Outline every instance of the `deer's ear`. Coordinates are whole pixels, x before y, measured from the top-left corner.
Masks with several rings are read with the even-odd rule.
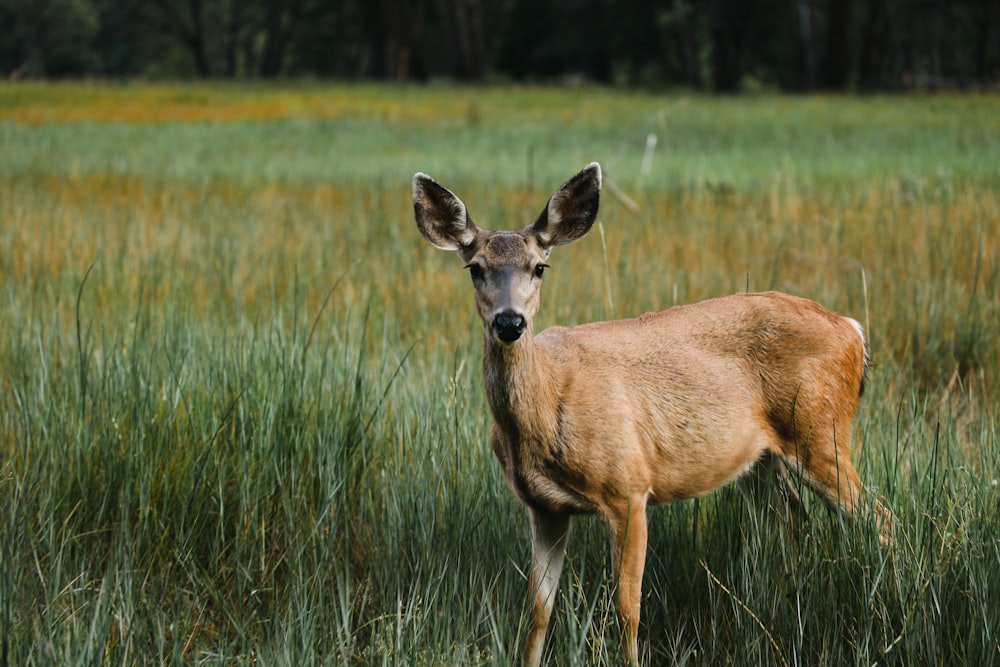
[[[412,183],[413,193],[414,213],[417,225],[425,239],[437,248],[458,251],[469,248],[476,240],[479,230],[469,218],[465,204],[453,193],[439,184],[428,175],[419,172],[414,175]]]
[[[524,230],[524,233],[533,234],[543,248],[570,243],[582,237],[590,230],[598,214],[602,176],[601,167],[597,162],[592,162],[567,182],[553,194],[537,221]]]

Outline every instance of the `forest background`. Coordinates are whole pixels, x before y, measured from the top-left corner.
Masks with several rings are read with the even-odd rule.
[[[13,79],[46,77],[267,79],[308,77],[416,81],[440,79],[475,82],[584,80],[601,84],[735,92],[749,89],[861,91],[881,90],[995,88],[1000,80],[1000,3],[995,0],[709,0],[561,0],[539,3],[529,0],[35,0],[0,0],[0,74]]]

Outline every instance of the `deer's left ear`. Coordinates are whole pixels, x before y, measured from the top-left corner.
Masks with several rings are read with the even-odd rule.
[[[600,165],[596,162],[592,162],[567,182],[552,195],[547,205],[535,223],[526,228],[523,232],[534,236],[543,248],[570,243],[582,237],[589,231],[596,219],[599,207],[602,174]]]

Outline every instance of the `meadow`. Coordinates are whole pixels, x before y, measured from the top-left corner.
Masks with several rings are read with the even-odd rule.
[[[866,325],[875,363],[856,423],[853,448],[861,477],[896,514],[896,545],[882,549],[872,521],[846,522],[807,495],[813,521],[799,532],[748,506],[734,489],[652,510],[640,643],[647,665],[1000,665],[1000,409],[1000,97],[969,95],[862,97],[708,97],[589,88],[327,85],[313,82],[282,85],[0,84],[0,664],[455,665],[515,663],[526,634],[527,515],[507,488],[488,444],[489,414],[481,389],[481,331],[460,259],[427,246],[413,224],[410,177],[425,171],[461,195],[480,226],[512,229],[532,222],[553,190],[593,159],[622,194],[604,193],[598,228],[580,243],[553,251],[538,327],[628,316],[743,290],[779,289],[816,299]],[[576,519],[546,652],[548,664],[603,665],[621,661],[605,529],[599,519]]]

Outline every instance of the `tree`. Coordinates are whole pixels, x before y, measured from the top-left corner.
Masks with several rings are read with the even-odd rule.
[[[287,57],[301,19],[306,10],[307,0],[260,0],[262,4],[263,22],[258,26],[259,34],[263,34],[263,44],[259,72],[264,78],[274,78],[286,74]]]
[[[825,11],[827,22],[826,47],[820,87],[830,90],[845,90],[851,83],[852,58],[851,53],[851,32],[853,17],[853,0],[827,0]]]
[[[214,73],[208,53],[207,40],[205,0],[147,0],[154,11],[150,13],[154,18],[155,26],[177,42],[188,51],[197,74],[200,78],[208,78]]]
[[[0,55],[4,68],[12,78],[37,76],[56,77],[85,75],[100,65],[91,45],[91,41],[98,30],[99,22],[94,6],[85,0],[8,0],[0,4],[0,25],[7,26],[0,34]]]
[[[697,60],[696,37],[693,23],[690,18],[690,13],[686,8],[684,0],[673,0],[675,19],[678,26],[683,57],[685,82],[690,88],[700,89],[702,85],[701,75]]]
[[[11,77],[101,76],[246,77],[322,76],[418,80],[439,76],[479,82],[493,74],[518,79],[551,80],[567,76],[632,85],[707,87],[718,92],[737,92],[750,81],[783,90],[898,89],[905,86],[938,87],[995,86],[1000,78],[1000,0],[795,0],[551,0],[295,0],[0,0],[0,71]]]
[[[816,77],[815,48],[813,36],[813,21],[810,0],[798,0],[800,33],[802,46],[803,77],[805,90],[811,91],[816,88]]]
[[[727,0],[712,0],[710,7],[710,21],[711,65],[713,89],[717,92],[733,93],[737,91],[743,80],[746,58],[752,32],[752,20],[754,12],[754,0],[748,0],[744,3]]]

